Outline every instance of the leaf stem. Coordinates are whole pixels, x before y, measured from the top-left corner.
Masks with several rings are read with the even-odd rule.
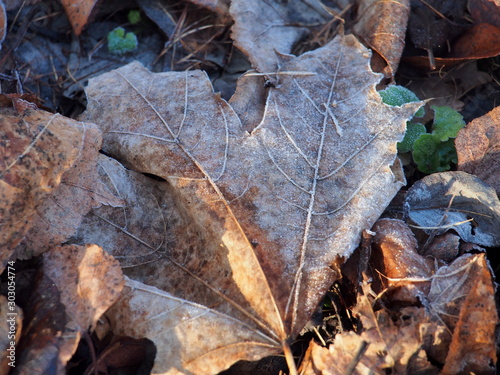
[[[298,374],[294,358],[293,359],[293,354],[290,347],[288,340],[284,340],[282,346],[283,344],[283,349],[288,368],[289,368],[289,375],[298,375]]]

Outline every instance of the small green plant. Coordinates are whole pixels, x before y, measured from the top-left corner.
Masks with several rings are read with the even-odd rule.
[[[130,52],[136,49],[138,45],[137,38],[135,34],[131,32],[125,33],[125,31],[122,27],[118,27],[108,33],[107,39],[108,41],[108,49],[111,54],[121,55],[125,53]]]
[[[463,118],[458,112],[451,108],[446,106],[441,107],[435,106],[431,106],[434,113],[434,118],[429,133],[423,124],[415,122],[407,122],[407,130],[404,138],[398,145],[398,151],[402,153],[407,152],[411,152],[414,161],[420,171],[428,174],[450,170],[452,163],[457,163],[457,156],[454,144],[454,139],[457,135],[459,130],[466,126]],[[418,97],[411,91],[401,86],[393,85],[380,92],[383,102],[389,105],[393,105],[400,106],[406,103],[418,101]],[[422,107],[417,112],[414,117],[421,117],[425,114]]]
[[[128,20],[130,24],[134,25],[140,22],[141,20],[140,10],[130,10],[127,16]]]

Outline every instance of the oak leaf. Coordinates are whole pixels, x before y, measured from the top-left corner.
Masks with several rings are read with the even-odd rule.
[[[262,121],[251,134],[246,133],[233,109],[214,92],[205,73],[197,71],[152,74],[136,62],[91,80],[87,89],[88,107],[82,118],[100,124],[104,135],[103,150],[130,169],[163,178],[170,184],[177,209],[191,221],[195,229],[185,234],[191,246],[162,247],[160,260],[135,267],[131,272],[135,280],[127,280],[127,291],[108,314],[118,332],[133,332],[133,336],[147,336],[156,343],[158,351],[154,372],[165,373],[179,371],[206,374],[221,371],[239,359],[255,359],[285,349],[286,355],[289,341],[298,334],[331,284],[338,277],[337,266],[356,248],[362,230],[371,226],[403,183],[400,164],[396,162],[396,144],[403,136],[405,122],[421,103],[396,108],[384,105],[375,89],[380,77],[369,69],[369,52],[352,37],[336,38],[325,47],[298,57],[280,56],[283,72],[309,71],[307,75],[286,74],[278,77],[276,87],[270,89]],[[148,238],[138,238],[137,242],[148,248]]]

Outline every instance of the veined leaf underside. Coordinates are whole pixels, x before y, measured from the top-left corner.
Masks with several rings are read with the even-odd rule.
[[[201,305],[167,294],[153,287],[145,286],[135,282],[133,288],[128,293],[122,295],[121,299],[130,298],[134,290],[139,290],[146,293],[153,294],[162,298],[166,298],[177,303],[170,309],[155,312],[152,308],[152,314],[148,318],[149,323],[154,325],[154,319],[162,319],[162,318],[169,315],[174,315],[177,310],[187,307],[192,307],[197,312],[188,318],[176,323],[174,326],[167,328],[163,328],[162,333],[167,333],[168,330],[177,329],[182,325],[188,324],[192,321],[208,314],[213,314],[225,320],[231,321],[239,325],[243,325],[246,330],[254,332],[256,336],[260,336],[263,340],[268,342],[267,346],[270,348],[275,348],[275,340],[266,335],[262,332],[230,316],[221,313],[206,306]],[[255,345],[265,345],[261,342],[256,342]],[[223,347],[217,349],[222,351]]]
[[[106,114],[106,105],[118,102],[98,83],[91,83],[89,90],[96,99],[90,101],[89,120],[104,124],[104,151],[135,171],[150,173],[168,180],[174,202],[180,208],[179,223],[192,223],[187,237],[176,241],[165,240],[165,254],[158,267],[166,275],[161,282],[143,276],[143,269],[132,275],[144,283],[153,285],[173,295],[214,310],[259,330],[276,349],[299,333],[337,276],[336,269],[342,257],[348,257],[357,244],[362,230],[371,227],[402,183],[390,170],[396,156],[396,143],[403,137],[405,120],[412,113],[410,108],[392,108],[383,104],[375,89],[380,77],[370,70],[368,52],[352,37],[338,38],[325,47],[298,57],[280,56],[280,70],[288,72],[309,71],[310,75],[277,75],[278,83],[268,94],[263,120],[251,134],[246,133],[232,108],[215,93],[205,73],[193,71],[152,74],[136,62],[106,75],[106,84],[119,86],[116,97],[127,96],[127,101],[120,100],[117,112],[129,114],[123,119]],[[170,233],[183,237],[184,228],[180,225]]]
[[[214,129],[214,123],[205,122],[202,126],[190,117],[190,113],[203,117],[203,112],[199,109],[190,107],[190,92],[188,75],[191,72],[184,72],[184,97],[181,121],[177,124],[169,123],[154,104],[149,100],[146,94],[124,75],[120,71],[115,72],[125,81],[155,115],[161,123],[168,137],[164,137],[145,133],[125,131],[109,131],[109,133],[118,133],[127,136],[136,136],[154,139],[167,144],[173,148],[178,148],[188,161],[195,166],[200,175],[192,177],[181,174],[169,174],[168,178],[171,182],[177,180],[184,180],[194,182],[208,182],[218,200],[225,206],[228,214],[236,225],[250,248],[250,244],[224,195],[216,183],[225,175],[230,147],[230,133],[227,120],[227,115],[221,103],[227,104],[221,101],[217,105],[216,111],[219,119],[224,120],[218,123]],[[285,330],[280,319],[281,328],[278,333],[271,329],[268,323],[257,316],[252,315],[239,304],[224,294],[224,292],[212,286],[210,282],[201,278],[178,261],[165,254],[170,262],[234,307],[263,330],[266,334],[267,339],[279,345],[285,339],[284,334]],[[213,134],[205,135],[217,131],[222,137],[213,136]],[[207,148],[213,149],[214,153],[207,153]],[[279,316],[278,307],[274,306],[277,316]],[[149,249],[154,248],[141,240]],[[197,84],[194,79],[191,84]],[[260,275],[265,280],[265,274]],[[269,302],[273,305],[272,297]],[[273,296],[270,289],[269,296]],[[213,145],[209,143],[213,140]]]
[[[396,116],[384,123],[370,123],[370,106],[380,106],[380,100],[374,96],[374,87],[378,77],[363,70],[359,77],[349,77],[355,84],[337,89],[337,77],[345,82],[350,70],[347,62],[343,62],[343,51],[341,47],[333,66],[327,66],[316,57],[304,64],[317,74],[298,78],[283,79],[278,88],[270,92],[264,120],[254,132],[259,138],[272,167],[282,178],[272,186],[279,203],[276,211],[283,212],[280,224],[302,234],[292,244],[300,253],[289,252],[299,261],[294,263],[292,258],[284,261],[294,264],[293,282],[286,305],[285,316],[292,315],[292,326],[295,326],[300,303],[301,286],[305,264],[321,258],[317,251],[310,251],[310,242],[315,241],[314,247],[321,246],[325,253],[332,247],[327,241],[335,235],[338,228],[335,222],[342,210],[353,201],[369,180],[379,173],[379,165],[386,166],[395,156],[386,150],[369,161],[363,160],[379,142],[379,137],[387,132]],[[293,237],[284,230],[277,237]],[[283,69],[292,70],[299,68],[293,65],[285,65]],[[349,144],[346,149],[343,143]]]

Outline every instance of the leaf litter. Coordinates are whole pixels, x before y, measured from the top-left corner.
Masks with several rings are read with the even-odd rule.
[[[89,103],[83,119],[99,124],[104,134],[103,150],[133,170],[158,176],[168,181],[175,192],[177,206],[198,226],[199,243],[189,248],[167,248],[161,260],[135,267],[135,281],[127,281],[129,291],[113,309],[110,319],[120,326],[126,314],[150,314],[151,303],[131,304],[131,300],[148,296],[159,304],[174,303],[167,311],[192,311],[185,320],[179,318],[174,325],[168,314],[154,314],[155,326],[145,319],[122,328],[155,340],[159,351],[153,372],[167,373],[175,368],[197,373],[212,373],[226,368],[236,359],[254,359],[284,350],[302,328],[333,281],[339,277],[338,266],[356,248],[362,230],[370,227],[403,184],[400,167],[396,160],[396,144],[403,137],[405,121],[421,103],[398,107],[385,106],[374,89],[381,76],[372,73],[368,66],[370,54],[351,36],[336,39],[325,47],[298,57],[281,56],[283,72],[307,71],[315,74],[305,76],[283,75],[268,96],[263,120],[251,134],[244,131],[238,118],[227,103],[214,93],[205,74],[199,71],[152,74],[136,62],[91,81],[86,91]],[[212,320],[234,332],[214,340],[207,337],[200,346],[198,334]],[[215,359],[209,370],[207,358]],[[171,328],[159,332],[160,324]],[[228,359],[222,363],[215,360],[222,356]],[[140,283],[146,277],[152,286]]]
[[[69,241],[83,243],[92,238],[89,242],[102,242],[107,251],[119,258],[129,277],[122,299],[124,303],[116,305],[117,309],[108,315],[116,327],[121,327],[123,334],[129,334],[143,318],[141,309],[137,315],[129,314],[130,300],[151,305],[154,313],[148,324],[152,324],[149,330],[150,336],[158,333],[159,329],[152,326],[157,322],[175,331],[175,335],[157,338],[157,344],[179,346],[177,339],[187,332],[197,333],[210,331],[215,335],[220,334],[212,329],[220,324],[222,335],[233,335],[232,339],[225,342],[237,348],[231,351],[223,344],[208,355],[203,357],[209,365],[208,372],[224,368],[241,357],[241,352],[238,348],[253,351],[247,357],[257,358],[275,351],[281,350],[281,343],[273,337],[273,328],[266,327],[265,319],[251,319],[258,315],[245,300],[239,309],[233,302],[242,302],[246,297],[232,299],[236,288],[231,289],[230,285],[224,285],[218,290],[201,277],[197,280],[205,290],[206,297],[203,302],[203,296],[190,292],[189,278],[196,278],[196,273],[208,265],[207,259],[212,262],[225,261],[225,255],[211,243],[220,243],[220,234],[227,226],[214,234],[214,226],[205,226],[207,214],[191,208],[193,200],[192,194],[179,194],[178,185],[172,184],[171,176],[165,180],[149,174],[144,175],[124,168],[115,160],[100,154],[98,161],[100,176],[107,186],[107,190],[120,197],[114,206],[104,206],[93,208],[92,213],[87,216],[77,235]],[[344,360],[348,371],[357,368],[357,364],[368,363],[367,371],[374,371],[380,363],[384,367],[381,371],[387,370],[409,372],[426,371],[430,373],[439,371],[429,363],[428,358],[432,358],[434,366],[437,362],[446,364],[443,373],[474,372],[493,372],[492,364],[496,362],[494,350],[494,326],[498,319],[493,298],[495,290],[491,281],[490,271],[483,255],[474,256],[483,250],[475,244],[462,242],[458,236],[448,232],[443,235],[435,235],[435,232],[446,228],[429,229],[431,234],[423,248],[415,248],[416,244],[408,228],[398,221],[390,221],[390,225],[382,221],[372,228],[377,232],[371,251],[381,251],[383,263],[370,262],[370,266],[380,267],[378,277],[384,286],[377,285],[376,281],[370,286],[380,295],[371,303],[367,302],[374,295],[367,284],[363,284],[364,295],[358,296],[359,306],[355,309],[364,325],[357,334],[350,332],[351,342],[355,344],[348,353],[344,351],[348,346],[344,340],[343,354],[339,357],[335,356],[332,363],[327,355],[321,356],[325,362],[330,361],[330,366],[323,369],[324,374],[329,372]],[[261,77],[256,76],[253,83],[246,88],[241,85],[241,94],[244,90],[250,93],[233,97],[230,102],[240,118],[244,129],[250,132],[261,123],[263,110],[271,109],[270,113],[280,121],[287,112],[278,106],[273,107],[268,103],[264,106],[266,92],[271,90],[259,87],[263,82]],[[301,82],[304,71],[293,72],[284,68],[289,63],[290,57],[277,54],[267,48],[267,58],[258,57],[260,52],[256,50],[255,61],[275,61],[281,70],[278,75],[271,74],[279,92],[279,84],[286,80],[282,75],[288,75]],[[176,289],[183,284],[187,284],[181,296],[176,297],[161,289],[152,287],[143,283],[152,285],[161,284],[166,280],[158,281],[158,269],[161,269],[160,275],[178,272],[183,262],[174,263],[180,259],[188,259],[190,269],[185,268],[184,272],[191,276],[184,278],[175,276],[169,287]],[[222,186],[220,191],[229,206],[234,209],[236,219],[243,223],[241,227],[248,235],[238,207],[249,202],[253,205],[253,200],[245,197],[254,186],[247,183],[242,193],[235,198],[228,193],[229,189]],[[288,167],[293,163],[286,164],[286,160],[280,159],[274,160],[270,163],[245,163],[250,157],[240,163],[240,167],[248,165],[254,168],[284,166],[282,175],[291,177],[284,184],[295,182],[296,175],[289,173]],[[176,355],[186,354],[194,358],[218,345],[209,339],[203,348],[195,346],[177,351]],[[261,261],[267,259],[265,252],[258,248],[263,244],[262,237],[254,236],[248,241],[256,249],[258,266],[257,271],[262,273],[261,268],[267,265]],[[422,344],[421,339],[412,334],[411,327],[419,326],[420,333],[426,332],[424,336],[428,338],[425,343],[441,341],[441,345],[429,347],[424,345],[419,352],[411,348],[413,342],[417,346]],[[204,131],[213,129],[208,120],[203,126],[199,140],[191,150],[204,146]],[[187,372],[182,358],[176,358],[178,362],[172,362],[171,372]],[[58,288],[52,288],[50,282],[45,287],[47,296],[51,294],[57,298],[58,293],[64,289],[64,280]],[[262,132],[261,125],[256,131],[260,145],[266,145],[269,132]],[[291,26],[292,18],[285,14],[285,23],[269,25],[269,30]],[[482,343],[471,352],[469,343],[471,331]],[[393,345],[393,337],[397,336],[408,345],[406,350],[398,350],[398,345]],[[194,260],[204,247],[212,251],[197,264]],[[436,259],[434,263],[438,277],[432,274],[430,261],[419,254],[430,255]],[[294,200],[287,198],[286,204],[295,204],[297,209],[306,212],[300,204],[300,196]],[[480,296],[478,300],[473,297],[467,299],[459,313],[458,309],[464,298],[463,290],[469,291],[469,296]],[[450,264],[459,255],[466,251],[471,251],[475,254],[462,256],[456,266]],[[232,142],[237,136],[225,143],[238,147],[243,144],[247,146],[246,141]],[[250,172],[241,172],[238,177],[243,176],[247,182],[255,176]],[[423,303],[399,311],[401,304],[411,305],[417,300]],[[59,359],[65,361],[69,352],[61,347]],[[248,107],[253,109],[252,103],[259,103],[259,109],[247,116]],[[162,320],[167,310],[175,314],[172,320]],[[162,258],[170,256],[177,251],[176,256],[169,262],[160,263]],[[296,139],[295,133],[291,133],[282,144]],[[345,129],[341,126],[335,126],[336,135],[342,134]],[[198,2],[209,7],[217,6],[217,2]],[[275,149],[267,148],[260,153],[269,158],[272,154],[267,151]],[[451,205],[442,209],[442,218],[446,217]],[[337,347],[342,343],[343,336],[339,335],[335,340]],[[258,233],[259,223],[247,225]],[[227,11],[228,3],[223,3],[223,13],[229,18]],[[287,121],[281,121],[280,128],[288,130]],[[57,210],[41,219],[50,219],[54,213],[62,217]],[[231,277],[231,271],[227,272],[227,263],[220,269]],[[476,325],[483,317],[488,317],[486,324]],[[220,181],[226,171],[214,180],[216,186]],[[429,294],[430,283],[434,284],[434,295]],[[302,27],[311,20],[297,20]],[[180,316],[186,318],[181,325],[176,319]],[[107,359],[101,355],[96,366]],[[481,280],[471,287],[469,280]],[[139,326],[137,335],[142,337],[139,332],[144,330],[144,326]],[[250,277],[239,282],[255,282]],[[59,305],[61,313],[68,302]],[[288,330],[291,319],[283,323]],[[230,299],[222,294],[229,289]],[[134,161],[126,166],[136,169]],[[194,251],[193,257],[185,256],[189,251]],[[121,161],[128,164],[128,157],[122,157]],[[71,208],[65,208],[66,213],[71,216]],[[308,122],[302,119],[309,129],[313,128]],[[182,137],[176,137],[181,144],[185,141]],[[270,296],[275,297],[272,290],[263,300]],[[82,186],[92,191],[93,185]],[[270,264],[266,269],[273,269],[276,264]],[[182,172],[191,173],[193,168],[189,168]],[[204,206],[201,204],[202,209],[214,203],[210,202]],[[273,219],[280,218],[280,214],[274,214]],[[490,137],[492,131],[487,131],[485,136]],[[297,142],[296,150],[299,151],[301,144]],[[62,269],[69,263],[63,260]],[[488,167],[491,163],[487,160],[483,163]],[[207,271],[203,276],[209,275],[213,268]],[[322,373],[317,366],[314,373]],[[332,267],[336,270],[341,260]],[[258,41],[249,42],[249,48]],[[338,121],[334,121],[329,124],[339,125]],[[315,220],[311,220],[311,225],[314,229]],[[84,174],[88,171],[83,168],[80,173]],[[280,189],[274,196],[282,195]],[[405,276],[405,269],[412,271]],[[309,153],[303,152],[305,160]],[[251,191],[255,196],[261,192]],[[393,63],[397,64],[398,59],[397,55]],[[471,220],[474,229],[477,223]],[[431,323],[427,320],[429,316],[433,319]],[[372,352],[374,356],[366,362]],[[220,154],[215,153],[216,157],[220,160]],[[287,47],[281,53],[288,53]],[[18,106],[18,112],[25,110]],[[88,181],[95,180],[95,174]],[[276,137],[278,146],[281,139]],[[422,242],[421,232],[418,243]],[[393,169],[397,176],[397,166]],[[57,279],[62,275],[52,275]],[[42,315],[45,309],[39,308]],[[62,315],[60,323],[65,322]],[[262,344],[267,340],[270,345]],[[48,302],[48,306],[53,306],[52,302]],[[409,324],[410,330],[404,330]],[[367,27],[372,27],[369,20]],[[186,110],[185,119],[189,118]],[[338,117],[338,112],[331,112]],[[61,238],[66,238],[70,231]],[[189,250],[182,253],[182,248]],[[201,315],[208,315],[206,320]],[[227,151],[234,150],[228,146]],[[240,325],[235,328],[234,322]],[[315,198],[322,197],[318,193]],[[450,265],[447,269],[442,265]],[[196,302],[191,301],[193,295]],[[247,317],[250,322],[244,322]],[[361,340],[360,334],[365,334]],[[251,341],[257,336],[257,341]],[[288,335],[289,340],[294,336]],[[252,98],[261,97],[253,101]],[[266,137],[258,135],[264,133]],[[418,234],[419,229],[413,231]],[[364,235],[364,242],[368,237]],[[161,264],[155,266],[156,261]],[[384,353],[389,354],[381,358]],[[220,105],[226,109],[225,104]],[[458,145],[456,150],[460,153]],[[229,170],[234,173],[234,168]],[[357,224],[348,223],[352,226]],[[282,311],[277,313],[283,315]],[[214,202],[219,198],[215,197]],[[92,280],[92,276],[87,277]],[[119,309],[124,306],[124,310]]]

